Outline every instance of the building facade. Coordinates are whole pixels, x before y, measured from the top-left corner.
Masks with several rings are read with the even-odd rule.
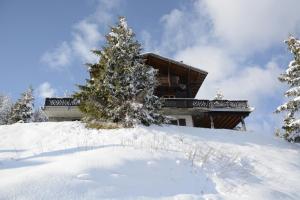
[[[175,125],[211,128],[233,129],[239,126],[244,130],[246,130],[244,119],[254,110],[248,104],[248,100],[225,100],[221,99],[215,100],[210,100],[194,99],[208,73],[207,72],[193,67],[153,53],[147,53],[142,55],[145,58],[146,64],[158,70],[157,81],[158,79],[158,85],[155,91],[155,95],[163,99],[163,106],[162,110],[164,114],[172,117],[174,119],[170,122]],[[78,108],[79,102],[71,98],[46,98],[44,108],[43,108],[50,121],[80,120],[82,116]]]

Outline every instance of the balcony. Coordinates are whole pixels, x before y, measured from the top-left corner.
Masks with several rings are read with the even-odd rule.
[[[79,101],[72,98],[46,98],[45,101],[45,106],[77,106],[81,103]]]
[[[170,108],[192,108],[213,109],[242,109],[247,110],[251,109],[248,104],[249,103],[245,100],[236,100],[232,101],[228,100],[201,100],[197,99],[179,98],[165,98],[167,99],[163,99],[163,107]],[[81,103],[80,102],[71,98],[46,98],[45,102],[45,106],[66,106],[68,107],[73,106],[77,106]]]

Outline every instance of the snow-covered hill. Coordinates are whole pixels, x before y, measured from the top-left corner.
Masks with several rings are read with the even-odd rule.
[[[20,124],[5,126],[0,126],[0,199],[122,199],[257,199],[300,199],[300,147],[274,138],[265,136],[261,133],[203,129],[172,126],[160,127],[156,126],[114,130],[87,130],[80,122],[71,122],[53,123],[42,123]]]

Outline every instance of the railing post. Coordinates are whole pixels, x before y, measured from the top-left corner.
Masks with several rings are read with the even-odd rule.
[[[244,118],[245,117],[241,116],[242,130],[245,131],[246,131],[246,127],[245,123]]]
[[[168,80],[169,88],[171,86],[170,73],[170,61],[168,64]]]
[[[211,129],[214,129],[214,125],[213,116],[212,115],[208,116],[210,117]]]

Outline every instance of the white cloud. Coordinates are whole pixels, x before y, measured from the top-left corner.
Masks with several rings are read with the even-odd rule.
[[[83,62],[95,62],[97,58],[96,57],[91,51],[92,49],[96,49],[97,45],[99,45],[99,43],[103,38],[103,36],[99,33],[98,29],[98,25],[94,23],[90,23],[85,20],[83,20],[74,26],[73,39],[71,42],[71,45],[74,52]]]
[[[296,0],[277,1],[277,0],[211,0],[195,0],[192,4],[179,8],[174,9],[160,18],[163,26],[163,34],[161,42],[160,50],[169,53],[174,53],[176,50],[200,44],[218,45],[239,55],[248,55],[258,52],[262,52],[267,49],[276,45],[281,45],[281,43],[290,33],[295,34],[300,33],[300,17],[299,13],[300,1]]]
[[[287,37],[289,33],[299,32],[300,18],[299,12],[300,2],[299,0],[286,0],[282,1],[274,0],[225,0],[203,0],[198,2],[198,13],[205,11],[212,21],[214,34],[221,40],[236,50],[241,50],[245,53],[251,53],[255,51],[263,50],[275,44],[279,43]]]
[[[98,24],[106,25],[111,23],[113,20],[113,12],[114,10],[119,8],[122,2],[120,1],[122,0],[97,0],[98,3],[96,7],[96,11],[87,19],[89,19],[96,22]]]
[[[248,99],[251,103],[255,105],[259,104],[261,100],[266,99],[270,99],[273,97],[277,96],[282,86],[276,77],[280,74],[281,70],[277,64],[273,61],[271,61],[265,65],[267,66],[260,67],[262,66],[251,66],[247,67],[242,70],[233,73],[231,78],[221,80],[220,87],[229,98],[236,99]]]
[[[44,53],[42,57],[41,56],[41,61],[48,64],[50,68],[59,70],[64,68],[65,67],[70,64],[71,60],[71,49],[67,42],[63,42],[60,46],[53,50],[54,51]]]
[[[139,34],[140,36],[143,49],[144,50],[148,52],[154,52],[158,53],[159,50],[156,48],[158,48],[157,41],[154,40],[149,32],[145,30],[144,30]]]
[[[204,44],[208,39],[208,21],[201,13],[195,12],[196,10],[192,8],[182,8],[182,10],[176,9],[173,10],[169,13],[162,16],[160,22],[162,23],[163,27],[161,42],[161,44],[159,48],[161,52],[168,54],[169,53],[173,53],[181,49],[194,45],[195,43],[200,44],[198,43]]]
[[[222,49],[217,47],[211,46],[199,46],[201,45],[197,46],[189,47],[185,49],[179,50],[175,56],[176,60],[181,60],[191,65],[209,72],[209,74],[207,78],[211,81],[216,81],[221,79],[225,79],[234,72],[237,67],[235,61]]]
[[[120,1],[118,0],[99,0],[97,2],[96,11],[89,16],[76,23],[73,27],[72,33],[72,37],[70,41],[65,41],[60,44],[58,48],[46,52],[42,55],[41,60],[45,64],[49,65],[50,68],[59,70],[68,68],[66,67],[71,64],[74,59],[80,59],[83,63],[90,62],[95,62],[97,58],[91,51],[92,50],[99,47],[100,43],[104,38],[101,33],[111,22],[113,17],[112,10],[118,8]]]
[[[177,9],[173,9],[169,14],[164,15],[161,19],[161,21],[164,25],[163,39],[162,48],[173,49],[177,49],[183,47],[184,44],[186,39],[185,37],[185,33],[183,30],[185,29],[178,28],[178,24],[183,25],[185,20],[184,16],[184,12]],[[175,43],[171,42],[174,40],[178,42]],[[174,30],[176,30],[176,35],[174,31]]]
[[[42,98],[51,97],[55,96],[56,92],[57,91],[53,88],[51,86],[49,82],[46,82],[42,83],[42,84],[38,86],[37,91],[36,91],[39,97]]]

